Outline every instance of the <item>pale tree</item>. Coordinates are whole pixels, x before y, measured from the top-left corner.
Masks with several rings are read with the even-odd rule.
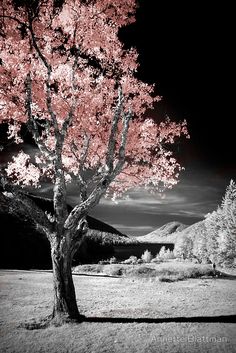
[[[225,195],[222,202],[221,206],[223,217],[222,221],[223,225],[221,233],[219,234],[220,238],[219,243],[220,247],[219,248],[219,252],[225,263],[231,264],[235,261],[236,257],[236,183],[231,179],[230,183],[226,189]]]
[[[8,124],[8,137],[22,144],[21,127],[26,125],[39,151],[31,156],[21,150],[8,165],[6,172],[8,180],[21,187],[27,186],[38,187],[41,182],[50,179],[53,186],[53,214],[47,215],[39,209],[35,213],[35,221],[38,227],[50,240],[53,269],[54,293],[54,306],[51,319],[57,323],[67,319],[82,319],[78,310],[71,270],[71,262],[75,251],[82,240],[87,228],[86,217],[93,207],[97,205],[103,196],[118,197],[131,188],[141,186],[153,191],[168,188],[176,184],[181,166],[174,157],[170,147],[181,135],[187,136],[186,122],[177,123],[168,120],[158,123],[144,114],[160,98],[153,95],[154,87],[146,84],[137,79],[136,74],[138,63],[135,49],[125,50],[118,38],[118,32],[121,27],[134,22],[135,0],[67,0],[63,1],[43,0],[19,1],[1,0],[0,93],[0,122]],[[77,186],[78,203],[69,214],[66,199],[70,182]],[[18,190],[13,197],[18,198],[22,195]]]
[[[212,262],[220,264],[225,264],[230,265],[235,261],[236,255],[236,186],[235,182],[231,179],[230,183],[226,189],[225,195],[222,201],[221,206],[219,206],[217,210],[207,215],[205,222],[207,233],[206,242],[207,248],[207,253]]]
[[[200,262],[206,262],[208,261],[207,244],[206,230],[205,223],[202,222],[201,227],[200,226],[197,233],[195,236],[193,243],[193,248],[192,253],[193,251],[193,257],[194,257]]]
[[[174,254],[176,257],[180,257],[184,259],[189,259],[193,258],[193,245],[194,235],[192,234],[183,232],[183,234],[180,233],[180,235],[176,237],[175,247],[174,248]]]
[[[220,239],[219,234],[222,233],[223,229],[223,217],[222,210],[219,206],[216,211],[214,211],[211,213],[206,215],[205,225],[206,227],[206,243],[207,255],[210,261],[213,263],[220,264],[221,260],[219,252],[219,241]]]

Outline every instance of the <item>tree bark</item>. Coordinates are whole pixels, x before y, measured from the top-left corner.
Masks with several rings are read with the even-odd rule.
[[[62,244],[58,241],[56,245],[51,243],[51,251],[53,270],[54,299],[54,303],[53,310],[52,319],[60,324],[64,321],[71,321],[69,320],[81,321],[83,317],[79,312],[76,300],[75,290],[73,281],[71,268],[72,256],[72,252],[69,246],[65,242]]]

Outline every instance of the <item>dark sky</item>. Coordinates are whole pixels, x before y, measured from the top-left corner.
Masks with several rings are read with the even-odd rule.
[[[145,81],[156,84],[158,94],[163,96],[162,102],[157,104],[156,112],[163,112],[168,114],[174,119],[187,119],[191,136],[191,142],[189,146],[193,151],[195,160],[208,165],[223,165],[227,166],[232,163],[232,150],[234,146],[233,109],[233,71],[234,67],[233,60],[233,25],[229,18],[232,9],[215,4],[207,7],[198,2],[173,2],[167,1],[161,2],[153,0],[140,0],[140,7],[137,12],[137,23],[121,31],[121,37],[127,46],[135,46],[140,54],[139,60],[140,64],[139,75]]]
[[[150,0],[140,0],[140,6],[137,12],[137,22],[121,30],[120,37],[127,47],[135,46],[140,54],[139,58],[140,66],[138,74],[141,79],[147,82],[156,84],[156,92],[164,98],[156,105],[153,115],[163,117],[168,114],[173,120],[187,120],[191,139],[177,146],[176,153],[185,168],[181,175],[179,184],[172,190],[166,192],[163,199],[156,197],[150,196],[141,190],[131,193],[129,200],[124,200],[115,205],[108,201],[102,201],[93,214],[103,220],[112,224],[122,231],[129,234],[138,235],[146,234],[161,225],[169,221],[178,220],[187,224],[191,224],[203,218],[205,214],[214,210],[221,201],[223,194],[231,178],[236,179],[235,146],[235,130],[233,120],[234,88],[233,74],[234,70],[233,57],[233,24],[232,20],[233,8],[225,4],[213,2],[210,6],[200,2],[178,2]]]

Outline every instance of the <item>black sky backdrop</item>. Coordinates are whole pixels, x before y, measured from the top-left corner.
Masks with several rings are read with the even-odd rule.
[[[162,102],[156,105],[156,111],[164,111],[174,119],[187,119],[192,141],[187,147],[193,149],[193,159],[209,166],[228,166],[234,164],[232,152],[234,150],[235,134],[233,123],[233,73],[234,67],[233,60],[233,25],[229,17],[234,9],[216,4],[207,7],[199,2],[180,2],[140,0],[136,18],[137,22],[121,31],[121,38],[127,46],[135,46],[140,54],[139,59],[140,65],[139,74],[140,78],[147,82],[156,84],[157,91],[163,98]]]
[[[162,96],[162,101],[156,104],[155,109],[152,115],[159,119],[167,115],[174,120],[187,120],[191,139],[182,142],[176,146],[176,155],[186,169],[181,174],[179,184],[172,190],[166,192],[163,199],[153,198],[142,191],[131,193],[129,200],[123,201],[115,205],[108,201],[103,201],[92,214],[112,224],[128,234],[141,235],[149,232],[169,221],[178,220],[187,224],[191,224],[204,218],[205,214],[214,210],[220,203],[230,179],[236,179],[235,147],[234,108],[234,62],[233,9],[229,4],[213,2],[207,5],[203,2],[140,0],[135,23],[125,28],[120,31],[120,38],[127,48],[133,46],[138,49],[140,66],[138,73],[139,78],[149,83],[155,83],[157,94]]]

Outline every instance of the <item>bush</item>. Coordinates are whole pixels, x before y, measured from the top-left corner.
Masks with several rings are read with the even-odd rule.
[[[142,256],[141,255],[141,260],[142,258],[143,262],[148,263],[150,263],[153,257],[150,251],[146,250],[145,250]]]
[[[110,276],[122,276],[124,271],[125,270],[121,267],[123,266],[117,265],[109,265],[104,267],[104,273]]]
[[[90,264],[86,265],[82,265],[76,266],[73,270],[74,273],[84,273],[82,272],[88,273],[86,272],[91,273],[99,273],[103,272],[103,266],[100,264]]]
[[[144,266],[136,266],[138,267],[133,267],[126,270],[125,273],[125,274],[129,276],[142,277],[155,277],[156,275],[156,270],[152,268]]]
[[[114,256],[110,258],[109,262],[110,264],[114,264],[118,262],[116,258],[116,256],[115,258]]]
[[[166,249],[165,246],[162,246],[159,252],[156,256],[157,261],[158,260],[162,260],[173,259],[175,258],[174,252],[172,251],[169,250],[171,249]]]
[[[124,264],[136,264],[138,260],[136,256],[130,256],[130,257],[122,262]]]
[[[101,260],[97,263],[100,265],[103,265],[110,264],[109,260]]]

